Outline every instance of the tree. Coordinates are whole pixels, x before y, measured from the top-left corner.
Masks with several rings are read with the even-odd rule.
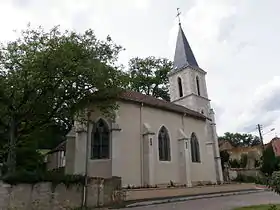
[[[230,141],[229,142],[233,145],[231,146],[238,147],[246,147],[260,145],[261,143],[260,138],[251,134],[246,134],[234,133],[226,132],[224,135],[219,137],[219,141],[224,140]]]
[[[221,163],[223,171],[225,166],[224,164],[229,162],[230,156],[230,155],[225,149],[224,151],[220,151]]]
[[[66,31],[61,33],[58,26],[47,32],[41,28],[35,29],[28,27],[24,32],[23,30],[20,38],[7,44],[1,44],[0,50],[0,133],[9,139],[9,153],[8,160],[11,171],[15,170],[16,150],[16,146],[22,141],[27,141],[34,140],[34,135],[46,130],[49,126],[55,124],[69,130],[73,123],[73,117],[79,110],[83,110],[90,103],[95,105],[107,114],[116,108],[115,100],[122,87],[122,78],[123,74],[115,63],[122,48],[114,43],[109,36],[105,41],[101,41],[96,38],[92,30],[88,30],[82,34]]]
[[[280,168],[280,161],[279,157],[276,157],[274,152],[273,149],[272,145],[271,144],[266,147],[267,148],[263,151],[261,167],[260,170],[265,174],[269,175],[269,176],[275,171],[279,170]]]
[[[153,57],[141,58],[135,57],[137,58],[132,58],[129,62],[129,69],[128,73],[129,83],[129,89],[148,95],[150,95],[154,97],[163,99],[168,101],[170,100],[169,91],[168,93],[169,84],[167,75],[171,71],[172,67],[172,62],[164,58],[157,58]]]

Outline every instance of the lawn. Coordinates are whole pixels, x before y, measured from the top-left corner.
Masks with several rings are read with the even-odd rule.
[[[280,205],[276,205],[276,208],[271,207],[274,205],[257,205],[259,206],[254,206],[244,207],[233,209],[236,210],[278,210],[278,209],[280,210]]]

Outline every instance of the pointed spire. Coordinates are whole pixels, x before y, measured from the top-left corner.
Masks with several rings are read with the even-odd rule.
[[[179,31],[178,33],[176,46],[174,60],[173,69],[175,70],[180,69],[186,66],[199,67],[194,55],[189,44],[181,26],[181,24],[179,21]]]

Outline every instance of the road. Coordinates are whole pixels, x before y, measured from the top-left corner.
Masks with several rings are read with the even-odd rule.
[[[145,206],[132,208],[134,210],[168,210],[172,209],[181,210],[198,210],[202,209],[213,210],[230,210],[235,207],[239,207],[243,206],[263,204],[278,203],[280,204],[280,196],[271,192],[262,192],[260,193],[254,193],[243,195],[228,196],[212,198],[204,199],[192,200],[183,202],[163,204],[156,205],[152,206]],[[131,210],[131,208],[127,208],[129,209]]]

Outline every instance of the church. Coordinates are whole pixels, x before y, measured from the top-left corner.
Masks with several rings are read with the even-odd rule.
[[[122,178],[123,186],[131,185],[136,186],[169,184],[170,181],[190,187],[200,182],[223,183],[223,177],[219,153],[214,112],[211,107],[206,84],[206,72],[200,68],[184,33],[180,23],[179,28],[174,58],[174,66],[169,76],[171,102],[159,99],[136,92],[124,91],[117,102],[119,106],[114,120],[105,119],[98,111],[91,113],[90,118],[91,122],[89,128],[77,123],[68,135],[65,145],[65,174],[86,174],[92,177],[105,177],[118,176]]]

